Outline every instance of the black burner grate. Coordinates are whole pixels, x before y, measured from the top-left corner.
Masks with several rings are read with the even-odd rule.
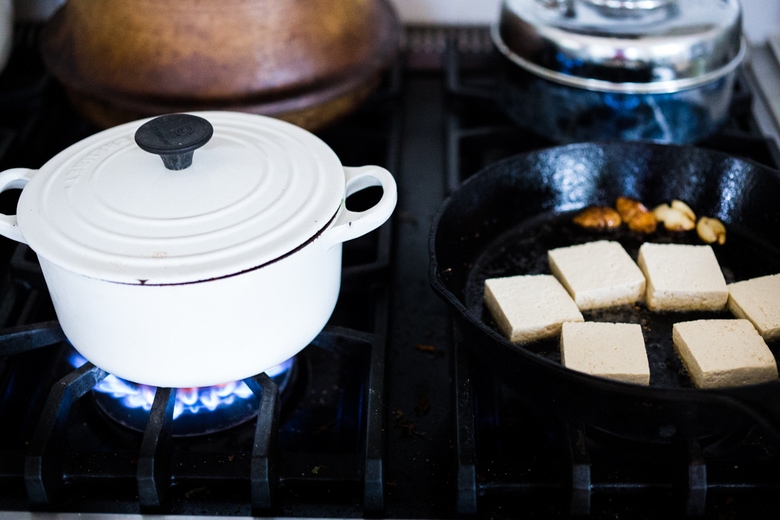
[[[13,389],[4,385],[5,398],[0,409],[5,420],[29,424],[22,432],[4,430],[0,455],[0,474],[4,483],[0,499],[4,504],[25,503],[23,509],[81,510],[109,497],[114,502],[111,512],[162,512],[208,514],[213,500],[242,510],[244,514],[266,514],[283,510],[285,497],[305,491],[306,500],[346,488],[354,506],[377,512],[383,508],[382,441],[382,419],[375,396],[381,396],[383,340],[376,334],[330,326],[299,357],[309,379],[292,402],[281,405],[275,383],[264,374],[244,381],[261,402],[255,422],[228,431],[196,438],[179,439],[172,436],[172,413],[176,389],[159,388],[143,434],[139,434],[107,421],[94,405],[93,387],[108,374],[88,363],[59,377],[60,370],[50,373],[49,393],[37,386],[46,382],[25,378],[27,371],[41,371],[40,362],[70,349],[55,321],[5,332],[1,344],[4,357],[12,359],[4,377],[20,379]],[[31,391],[26,399],[14,393]],[[19,500],[22,485],[27,500]]]

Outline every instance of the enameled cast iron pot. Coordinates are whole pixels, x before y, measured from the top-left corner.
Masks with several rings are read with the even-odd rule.
[[[746,47],[741,30],[741,10],[738,0],[503,0],[499,21],[492,29],[493,40],[504,59],[502,81],[498,93],[505,112],[520,125],[527,126],[558,143],[613,139],[681,143],[697,142],[718,129],[727,117],[734,88],[736,71],[744,56]]]
[[[576,420],[617,433],[659,439],[687,429],[694,434],[731,433],[757,420],[780,438],[780,381],[744,387],[713,390],[694,389],[672,346],[671,329],[674,322],[703,318],[731,318],[730,313],[652,313],[642,305],[584,312],[586,320],[642,323],[651,371],[650,386],[630,384],[580,373],[562,366],[557,339],[525,345],[514,345],[499,332],[483,304],[485,278],[521,274],[550,273],[547,258],[548,249],[601,239],[618,240],[636,261],[639,246],[646,241],[702,244],[695,231],[684,233],[659,230],[648,236],[625,229],[609,231],[586,230],[572,223],[571,217],[588,205],[613,205],[617,196],[635,197],[650,207],[674,199],[685,200],[698,214],[720,218],[728,228],[726,244],[713,246],[727,282],[780,273],[780,173],[750,161],[700,148],[648,143],[613,142],[577,144],[555,147],[509,158],[489,166],[472,176],[444,202],[432,225],[430,240],[430,279],[434,290],[450,307],[479,366],[495,374],[533,403]],[[768,344],[780,360],[780,344]]]
[[[388,219],[396,205],[396,187],[392,175],[380,166],[344,167],[332,150],[313,134],[291,124],[263,116],[228,112],[204,112],[196,114],[177,114],[121,125],[94,135],[59,153],[39,170],[13,169],[0,173],[0,190],[22,188],[15,215],[2,215],[0,234],[28,245],[37,253],[62,329],[75,348],[90,362],[117,376],[137,383],[169,387],[197,387],[224,383],[258,374],[298,353],[320,332],[332,313],[340,287],[342,243],[375,229]],[[383,193],[374,206],[360,213],[346,209],[345,198],[370,186],[381,186]]]

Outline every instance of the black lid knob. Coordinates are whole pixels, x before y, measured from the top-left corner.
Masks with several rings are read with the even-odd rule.
[[[158,117],[147,122],[137,129],[135,137],[136,144],[143,150],[160,156],[166,168],[173,170],[181,170],[191,166],[194,151],[207,143],[213,135],[213,127],[207,120],[201,117],[189,114],[171,114]]]

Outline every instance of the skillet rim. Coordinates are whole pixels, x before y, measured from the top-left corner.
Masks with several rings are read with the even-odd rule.
[[[436,245],[441,221],[460,196],[473,185],[484,182],[484,178],[498,174],[504,166],[547,154],[568,152],[583,149],[595,149],[602,152],[622,148],[638,148],[651,151],[654,156],[663,153],[671,153],[675,150],[704,155],[724,161],[735,161],[749,165],[765,174],[775,176],[780,185],[780,171],[748,158],[692,145],[671,144],[640,141],[591,141],[549,146],[503,158],[482,168],[461,182],[460,186],[446,196],[432,219],[428,238],[429,256],[429,282],[433,290],[450,308],[450,313],[458,321],[463,321],[498,345],[488,345],[492,348],[499,346],[517,353],[546,369],[558,373],[563,377],[574,379],[578,384],[591,385],[603,391],[617,392],[667,401],[682,397],[689,401],[713,401],[746,398],[753,392],[780,391],[780,379],[756,384],[733,387],[706,389],[691,387],[665,387],[639,385],[596,376],[573,370],[511,342],[488,325],[471,311],[460,298],[449,289],[442,279]]]

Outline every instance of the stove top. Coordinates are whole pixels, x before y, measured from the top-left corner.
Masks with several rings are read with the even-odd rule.
[[[407,50],[369,101],[353,114],[318,133],[346,165],[379,164],[395,174],[400,198],[393,219],[374,233],[345,244],[342,293],[333,316],[321,335],[299,355],[288,387],[263,374],[245,381],[258,406],[250,418],[223,431],[178,437],[171,416],[175,390],[160,388],[139,432],[107,418],[92,387],[106,375],[88,363],[77,368],[67,364],[70,349],[57,324],[33,252],[4,239],[0,251],[0,518],[133,518],[167,515],[177,518],[273,516],[277,517],[498,518],[565,518],[573,514],[596,518],[653,518],[662,514],[693,517],[742,518],[773,517],[778,505],[777,447],[758,426],[737,437],[647,443],[616,437],[544,412],[497,381],[469,355],[444,303],[431,290],[428,281],[428,235],[431,222],[445,196],[483,166],[501,158],[554,144],[514,127],[491,99],[496,63],[484,28],[412,28],[407,35]],[[36,56],[36,26],[20,28],[11,62],[0,78],[0,168],[38,167],[65,146],[97,131],[72,109],[60,87],[46,73]],[[721,149],[778,167],[778,147],[761,131],[751,112],[754,93],[748,79],[739,80],[731,119],[722,133],[699,145]],[[2,194],[0,209],[13,213],[14,194]]]

